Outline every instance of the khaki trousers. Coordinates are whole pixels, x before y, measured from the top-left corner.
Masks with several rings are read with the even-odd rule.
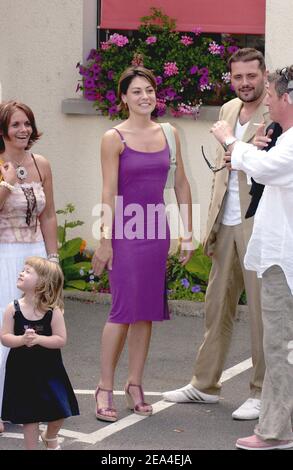
[[[213,257],[213,262],[206,294],[205,309],[205,325],[206,329],[203,342],[199,349],[195,362],[194,375],[190,383],[200,391],[210,394],[219,394],[221,387],[220,378],[223,371],[230,344],[238,301],[245,287],[250,317],[251,345],[251,351],[253,367],[250,385],[250,397],[260,398],[265,369],[263,350],[263,332],[261,314],[260,289],[260,282],[255,272],[245,270],[243,261],[247,247],[243,237],[242,224],[234,226],[221,225],[218,232]]]
[[[291,418],[293,411],[293,356],[292,352],[293,346],[293,296],[288,286],[286,278],[282,269],[278,266],[272,266],[263,274],[262,293],[262,310],[264,329],[264,350],[266,366],[267,366],[264,381],[261,400],[262,400],[259,423],[255,431],[261,438],[266,439],[293,440]]]

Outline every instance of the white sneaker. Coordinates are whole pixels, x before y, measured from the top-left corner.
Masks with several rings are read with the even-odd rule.
[[[182,388],[171,391],[169,391],[162,393],[164,400],[177,403],[193,403],[191,402],[198,403],[219,403],[219,396],[207,394],[200,391],[194,387],[190,383]]]
[[[254,420],[259,418],[260,411],[261,405],[261,400],[259,399],[249,398],[236,410],[232,413],[232,418],[236,420]]]

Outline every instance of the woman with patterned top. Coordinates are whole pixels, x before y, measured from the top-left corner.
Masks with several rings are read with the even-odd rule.
[[[14,298],[19,298],[21,293],[16,287],[16,281],[27,257],[32,256],[48,257],[51,261],[58,262],[57,247],[57,222],[53,199],[52,176],[49,162],[43,156],[30,153],[30,148],[41,136],[37,129],[33,112],[27,105],[14,101],[0,104],[0,326],[1,326],[4,309]],[[1,345],[0,350],[0,414],[2,408],[3,386],[5,371],[5,365],[9,349]],[[4,429],[3,424],[0,420],[0,434]]]

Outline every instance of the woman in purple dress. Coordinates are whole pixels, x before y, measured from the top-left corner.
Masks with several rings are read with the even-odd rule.
[[[169,149],[164,133],[160,125],[151,119],[151,115],[156,105],[156,81],[154,75],[148,70],[142,67],[131,67],[122,74],[119,82],[118,91],[121,106],[128,111],[129,117],[115,128],[111,129],[104,134],[101,145],[101,156],[103,179],[103,189],[102,193],[103,215],[101,230],[101,242],[93,257],[93,267],[96,274],[101,274],[104,268],[108,267],[112,297],[112,308],[102,336],[101,359],[101,376],[96,392],[96,417],[101,420],[113,422],[117,420],[117,412],[113,404],[114,371],[127,337],[129,356],[129,370],[125,390],[128,407],[138,414],[147,416],[152,414],[152,406],[145,403],[142,385],[142,377],[149,346],[153,321],[169,320],[169,315],[166,296],[166,264],[170,241],[170,234],[166,216],[163,195],[170,164]],[[183,221],[185,233],[182,246],[182,264],[186,264],[193,252],[192,239],[191,192],[184,171],[178,135],[176,129],[172,128],[175,135],[177,164],[175,176],[175,191],[178,204],[187,206],[187,218]]]

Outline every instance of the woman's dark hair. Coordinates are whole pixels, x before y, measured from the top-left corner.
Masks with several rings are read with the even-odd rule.
[[[118,97],[120,102],[118,106],[119,111],[123,110],[127,110],[127,106],[122,99],[122,95],[126,94],[130,84],[134,78],[138,77],[142,77],[146,79],[154,89],[156,92],[157,88],[156,79],[153,73],[149,70],[141,66],[134,66],[126,69],[122,74],[119,80],[118,87]]]
[[[11,100],[11,101],[1,103],[0,106],[0,153],[3,153],[5,150],[5,146],[4,141],[2,136],[8,138],[8,130],[11,118],[15,111],[19,110],[23,111],[26,115],[31,125],[32,129],[32,133],[29,140],[26,150],[30,149],[33,144],[39,139],[42,134],[38,132],[35,121],[34,115],[32,111],[28,106],[23,103]]]

